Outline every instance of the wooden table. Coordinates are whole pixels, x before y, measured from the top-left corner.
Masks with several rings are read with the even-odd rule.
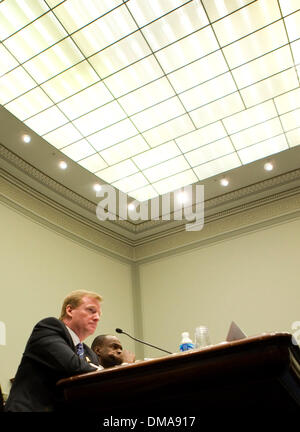
[[[236,414],[256,416],[291,417],[300,414],[300,351],[298,345],[292,344],[292,336],[287,333],[271,333],[227,343],[223,343],[196,350],[169,355],[159,358],[75,376],[59,381],[57,385],[64,393],[64,410],[77,410],[104,415],[131,415],[138,414],[143,416],[160,415],[200,415],[228,416]]]

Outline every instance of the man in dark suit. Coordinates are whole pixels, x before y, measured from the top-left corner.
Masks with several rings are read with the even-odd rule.
[[[57,381],[68,376],[94,371],[98,368],[99,362],[96,354],[86,345],[82,343],[85,338],[94,333],[100,318],[101,311],[100,304],[102,298],[98,294],[87,291],[75,291],[66,297],[63,304],[60,318],[45,318],[36,324],[28,341],[5,407],[5,411],[16,412],[33,412],[54,411],[59,409],[62,398],[56,387]]]

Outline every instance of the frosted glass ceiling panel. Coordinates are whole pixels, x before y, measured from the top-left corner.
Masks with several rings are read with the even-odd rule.
[[[288,0],[290,1],[283,0],[279,0],[280,5],[283,15],[284,16],[285,16],[294,12],[298,10],[299,8],[299,1],[297,0]]]
[[[82,136],[78,131],[71,123],[67,123],[67,124],[63,126],[58,128],[51,132],[44,135],[43,138],[58,149],[62,148],[76,141],[81,140]]]
[[[219,46],[212,30],[210,26],[203,29],[171,45],[156,53],[156,57],[162,66],[165,72],[168,73],[175,70],[212,52],[217,50]]]
[[[182,68],[168,75],[170,81],[176,91],[176,92],[180,93],[214,77],[228,71],[228,68],[226,63],[224,57],[220,51],[218,51],[209,55]]]
[[[226,137],[219,140],[210,144],[208,144],[200,148],[187,153],[185,154],[186,158],[192,167],[199,166],[197,165],[203,164],[211,160],[217,159],[223,156],[234,152],[234,148],[229,138]]]
[[[199,3],[191,2],[185,6],[184,13],[180,8],[147,26],[142,31],[149,44],[153,51],[156,51],[177,40],[200,29],[209,23],[201,4]]]
[[[98,153],[81,160],[81,161],[78,162],[79,164],[91,172],[94,173],[107,167],[107,165],[103,159],[102,159]]]
[[[5,45],[0,45],[0,76],[8,72],[14,68],[18,66],[18,64],[19,64],[4,46]]]
[[[169,178],[162,180],[159,181],[155,183],[154,184],[155,189],[157,190],[159,194],[164,194],[178,189],[178,188],[186,186],[194,183],[197,182],[197,178],[193,171],[191,169],[175,175]]]
[[[193,124],[188,115],[185,115],[169,121],[165,123],[147,131],[143,134],[146,140],[151,147],[154,147],[160,144],[164,143],[184,134],[189,132],[195,129]]]
[[[130,35],[96,54],[89,59],[91,63],[101,78],[104,78],[151,54],[150,48],[139,31]]]
[[[241,89],[241,94],[247,106],[249,107],[264,101],[275,97],[299,86],[299,84],[296,72],[294,69],[291,69],[286,71],[279,73],[256,84],[254,84],[242,90]]]
[[[0,5],[1,24],[0,29],[0,39],[3,40],[23,27],[33,21],[40,16],[48,11],[49,9],[46,4],[43,0],[7,0]]]
[[[163,144],[159,146],[134,157],[133,158],[134,163],[142,170],[163,162],[176,156],[180,155],[180,151],[174,142],[170,140],[170,142]]]
[[[179,156],[175,158],[154,166],[143,171],[147,179],[152,183],[153,183],[164,178],[169,177],[180,172],[188,170],[190,166],[184,157],[185,156]]]
[[[223,17],[236,10],[254,1],[252,0],[218,0],[220,1],[203,0],[203,3],[206,10],[210,19],[212,22]]]
[[[111,94],[102,82],[98,82],[90,87],[70,97],[62,102],[58,104],[58,107],[72,120],[109,102],[113,99]]]
[[[36,83],[34,81],[21,66],[20,66],[0,78],[0,103],[4,104],[10,101],[35,87]]]
[[[75,42],[79,47],[85,56],[90,56],[118,40],[137,30],[137,26],[124,5],[106,15],[75,33],[72,36]]]
[[[148,57],[107,78],[104,81],[107,86],[108,86],[115,97],[118,97],[136,89],[162,76],[163,73],[159,65],[154,57]]]
[[[131,0],[128,3],[128,7],[131,12],[134,16],[139,26],[141,27],[160,17],[182,5],[188,2],[190,0],[166,0],[162,1],[158,0],[151,0],[151,2],[142,0]]]
[[[209,143],[217,140],[226,136],[227,134],[226,130],[221,122],[217,122],[199,129],[181,137],[176,139],[176,142],[183,153],[185,153]]]
[[[238,152],[240,158],[243,164],[246,164],[260,159],[287,149],[288,147],[285,136],[281,135],[270,139],[254,145],[243,149]]]
[[[205,163],[194,168],[194,172],[195,172],[199,180],[203,180],[203,179],[211,177],[238,167],[241,166],[241,161],[236,153],[232,153],[232,154],[224,156],[215,160]]]
[[[22,121],[36,114],[53,105],[52,101],[47,96],[38,86],[32,90],[28,92],[11,102],[4,106],[18,118]]]
[[[89,142],[99,151],[132,137],[138,134],[138,132],[135,127],[130,120],[126,119],[121,121],[94,134],[88,137]]]
[[[289,145],[289,147],[294,147],[300,145],[300,128],[296,129],[295,129],[286,133],[286,137]]]
[[[6,40],[4,43],[11,53],[16,57],[18,61],[23,62],[46,49],[60,40],[67,36],[67,34],[52,12],[49,12],[30,25],[21,30]]]
[[[279,21],[238,41],[222,49],[230,67],[233,68],[238,66],[275,49],[285,45],[288,41],[284,25],[282,21]]]
[[[300,107],[300,88],[296,88],[298,89],[285,93],[285,94],[274,99],[275,103],[276,106],[279,114],[282,114]]]
[[[122,178],[124,178],[138,171],[138,169],[133,163],[130,159],[125,161],[117,164],[100,171],[96,173],[97,176],[101,178],[105,181],[109,183],[112,183]]]
[[[25,63],[24,67],[39,84],[47,80],[84,59],[80,52],[73,42],[68,38],[57,44]]]
[[[91,145],[85,140],[81,140],[62,149],[62,152],[73,160],[78,161],[91,155],[95,153],[95,151]]]
[[[28,126],[41,136],[63,125],[68,121],[64,114],[60,112],[57,107],[51,107],[40,113],[30,118],[30,119],[24,122]]]
[[[55,9],[55,13],[63,25],[69,33],[73,33],[80,28],[103,15],[122,3],[122,0],[101,0],[100,2],[97,0],[89,0],[88,2],[85,0],[69,0],[59,6]]]
[[[147,144],[140,135],[139,135],[122,142],[122,143],[118,144],[110,147],[104,150],[100,153],[103,159],[110,165],[115,164],[123,160],[125,160],[145,151],[149,150],[149,146]]]
[[[158,194],[155,190],[151,185],[149,185],[133,191],[130,191],[130,196],[140,202],[146,201],[156,197]]]
[[[247,7],[242,9],[212,25],[214,29],[221,46],[224,46],[259,29],[259,28],[267,25],[281,18],[280,11],[278,5],[277,0],[259,0],[251,4]]]
[[[285,22],[288,34],[289,40],[292,41],[296,40],[296,39],[300,38],[300,11],[297,12],[292,14],[285,18]]]
[[[164,77],[146,85],[139,89],[132,92],[125,96],[119,98],[118,100],[121,105],[129,116],[150,107],[158,103],[175,95],[175,93],[166,77]]]
[[[63,73],[41,85],[45,92],[56,102],[58,102],[64,99],[85,88],[99,80],[98,76],[96,74],[86,60]]]
[[[286,131],[296,128],[300,126],[300,109],[298,109],[291,112],[280,116],[281,121],[284,129]]]
[[[138,188],[148,185],[148,182],[141,172],[140,174],[140,172],[130,176],[128,176],[114,183],[113,182],[113,186],[125,193],[127,193]]]
[[[244,131],[238,133],[231,136],[232,141],[236,149],[238,150],[242,148],[250,146],[255,143],[265,140],[269,138],[283,133],[282,127],[279,118],[275,118],[270,120],[244,130]]]

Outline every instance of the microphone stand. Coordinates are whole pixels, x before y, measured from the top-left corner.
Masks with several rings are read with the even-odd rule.
[[[125,334],[132,339],[136,341],[147,345],[151,347],[159,350],[169,354],[173,354],[172,353],[168,351],[153,345],[146,342],[138,339],[132,336],[120,329],[116,329],[117,333],[121,333]]]

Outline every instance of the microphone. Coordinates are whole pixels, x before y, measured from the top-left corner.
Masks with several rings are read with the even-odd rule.
[[[118,333],[122,333],[126,335],[132,339],[136,341],[147,345],[151,347],[167,353],[169,354],[173,354],[172,353],[166,350],[160,348],[156,346],[150,344],[144,341],[138,339],[132,336],[125,332],[121,329],[120,328],[116,328],[115,331]]]

